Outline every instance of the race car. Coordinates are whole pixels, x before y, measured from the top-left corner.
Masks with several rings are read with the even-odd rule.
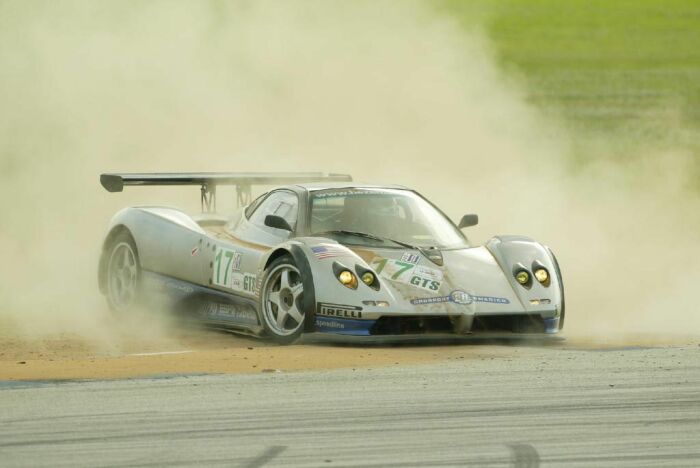
[[[176,208],[156,206],[127,207],[116,214],[111,221],[103,246],[98,272],[99,287],[113,312],[122,313],[155,301],[212,326],[270,339],[287,345],[306,333],[316,332],[367,337],[425,334],[465,334],[488,332],[555,334],[563,328],[565,312],[563,282],[557,261],[550,248],[523,236],[496,236],[480,247],[471,244],[461,230],[479,223],[477,215],[467,213],[456,226],[443,212],[416,191],[397,185],[375,185],[354,183],[349,175],[313,173],[186,173],[118,174],[101,174],[101,184],[110,192],[121,192],[125,186],[168,185],[199,185],[202,213],[191,216]],[[234,186],[239,208],[224,216],[216,211],[216,188],[225,185]],[[252,186],[275,187],[252,200]]]

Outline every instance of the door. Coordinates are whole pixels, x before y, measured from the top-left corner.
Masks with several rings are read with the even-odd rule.
[[[299,205],[296,193],[286,190],[278,190],[272,192],[251,211],[242,213],[240,219],[227,228],[232,237],[231,242],[219,242],[213,254],[211,283],[213,287],[246,297],[257,298],[259,286],[258,281],[261,277],[260,263],[263,255],[267,253],[271,248],[294,236],[294,232],[274,228],[264,225],[266,215],[275,215],[283,217],[295,230]]]

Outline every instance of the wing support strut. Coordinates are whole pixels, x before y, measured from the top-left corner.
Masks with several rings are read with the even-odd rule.
[[[214,184],[210,185],[206,183],[202,184],[200,189],[201,195],[201,209],[202,213],[211,213],[216,212],[216,185]]]

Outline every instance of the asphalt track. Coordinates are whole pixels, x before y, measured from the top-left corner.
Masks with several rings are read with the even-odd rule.
[[[5,382],[0,384],[0,466],[144,466],[213,465],[249,467],[272,466],[624,466],[700,466],[700,346],[696,343],[677,347],[608,349],[559,349],[515,346],[502,358],[459,359],[428,365],[283,373],[183,376],[125,380],[77,382]]]

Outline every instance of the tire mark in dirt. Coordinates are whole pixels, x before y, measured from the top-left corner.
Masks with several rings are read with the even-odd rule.
[[[242,466],[248,468],[258,468],[263,466],[270,461],[278,456],[282,452],[286,450],[287,446],[272,446],[267,449],[261,454],[247,463]]]
[[[511,444],[507,446],[511,450],[512,456],[513,467],[518,468],[538,468],[540,464],[540,458],[536,449],[531,444]]]

